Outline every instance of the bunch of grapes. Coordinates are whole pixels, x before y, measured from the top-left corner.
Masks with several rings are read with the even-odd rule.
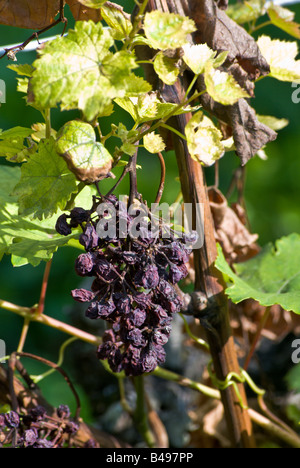
[[[182,301],[175,288],[176,284],[188,275],[186,264],[192,251],[192,245],[198,239],[195,231],[179,236],[159,220],[154,224],[149,211],[143,215],[142,210],[138,210],[132,215],[126,204],[111,194],[105,201],[103,210],[103,200],[99,199],[98,203],[90,210],[75,208],[68,215],[62,214],[57,221],[56,228],[60,234],[67,235],[72,232],[72,228],[81,226],[82,230],[79,241],[84,247],[86,252],[79,255],[75,264],[76,273],[82,277],[94,277],[90,290],[76,289],[71,292],[76,301],[89,303],[85,316],[94,319],[104,319],[108,325],[97,353],[99,359],[107,360],[112,371],[119,372],[123,370],[127,376],[136,376],[153,371],[157,365],[165,362],[165,352],[164,347],[170,335],[173,314],[180,311],[182,307]]]
[[[0,447],[5,446],[12,446],[15,448],[60,448],[73,445],[72,438],[77,432],[79,427],[77,423],[70,418],[70,411],[68,405],[60,405],[56,410],[55,414],[50,416],[45,408],[41,406],[37,406],[29,410],[27,414],[22,414],[15,411],[11,411],[7,413],[0,414]],[[90,443],[86,446],[89,447]]]

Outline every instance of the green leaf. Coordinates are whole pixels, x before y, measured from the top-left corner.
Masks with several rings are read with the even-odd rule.
[[[172,13],[162,12],[157,10],[149,13],[146,13],[144,21],[144,29],[146,37],[150,42],[153,48],[162,50],[179,48],[180,47],[187,43],[187,35],[195,31],[196,27],[194,21],[187,17]]]
[[[238,2],[234,4],[229,5],[225,13],[237,23],[242,24],[253,21],[257,19],[265,13],[265,0],[247,0],[243,2]]]
[[[152,91],[152,87],[150,83],[149,83],[141,77],[138,76],[133,73],[131,73],[128,77],[128,81],[125,95],[129,97],[139,96],[148,92]]]
[[[226,289],[226,293],[234,303],[238,303],[246,299],[252,298],[264,306],[270,306],[278,303],[283,309],[300,314],[300,234],[292,234],[276,241],[275,246],[268,244],[257,256],[246,262],[233,265],[236,272],[235,274],[226,261],[220,246],[218,246],[218,257],[215,264],[217,269],[229,278],[232,284],[229,288]]]
[[[65,160],[69,168],[76,176],[80,180],[90,184],[95,182],[106,176],[112,166],[112,157],[102,143],[96,141],[96,137],[94,129],[90,124],[79,121],[69,121],[59,131],[57,135],[56,150]]]
[[[33,130],[31,128],[27,128],[18,126],[13,128],[12,128],[3,132],[1,130],[0,134],[0,138],[1,140],[6,139],[12,139],[21,138],[23,139],[29,136],[33,133]]]
[[[110,3],[105,3],[101,8],[101,13],[102,17],[108,25],[113,29],[114,33],[114,38],[120,40],[124,39],[129,36],[132,29],[132,25],[129,15],[125,14],[122,7],[116,4]]]
[[[26,146],[24,142],[34,131],[32,129],[18,126],[10,129],[4,132],[0,131],[0,156],[5,156],[7,160],[17,163],[24,161],[28,156],[33,154],[36,150],[35,145]]]
[[[232,105],[237,102],[241,98],[248,98],[250,97],[246,91],[240,87],[233,77],[233,76],[225,72],[222,72],[218,70],[215,70],[212,64],[208,62],[206,65],[205,70],[204,79],[205,77],[206,90],[211,97],[216,101],[224,105]]]
[[[159,77],[165,84],[169,85],[173,85],[176,81],[179,73],[179,69],[176,65],[178,61],[167,57],[161,50],[156,56],[153,63],[155,71]]]
[[[213,61],[217,52],[209,48],[207,44],[203,44],[193,45],[187,44],[183,46],[184,53],[183,57],[182,57],[184,61],[193,72],[197,75],[204,72],[206,64]]]
[[[42,140],[39,145],[38,152],[30,157],[28,162],[23,163],[21,170],[21,179],[13,191],[13,195],[18,197],[19,205],[19,214],[25,216],[30,215],[31,217],[40,219],[49,217],[56,213],[58,209],[64,208],[72,193],[76,191],[76,180],[73,174],[68,170],[66,162],[59,156],[55,150],[55,141],[52,137],[50,140]]]
[[[210,166],[224,154],[224,148],[221,142],[222,134],[214,125],[212,121],[200,111],[199,111],[190,119],[185,128],[185,133],[186,135],[188,148],[192,158],[207,166]]]
[[[16,72],[18,75],[23,76],[31,77],[33,73],[34,69],[35,68],[31,65],[27,64],[11,64],[6,67]]]
[[[264,35],[258,38],[257,44],[263,55],[269,64],[271,72],[268,76],[273,77],[281,81],[285,81],[292,82],[300,80],[300,60],[294,60],[298,53],[298,47],[297,42],[283,41],[277,39],[273,40],[269,37]]]
[[[128,79],[136,64],[133,56],[127,52],[123,51],[112,53],[110,49],[114,42],[109,30],[103,28],[101,23],[96,24],[92,21],[86,22],[77,22],[74,30],[70,30],[67,37],[61,37],[49,42],[41,52],[41,56],[34,63],[35,70],[31,82],[32,97],[31,101],[43,108],[55,107],[59,102],[62,109],[70,109],[79,108],[83,113],[86,119],[90,121],[103,113],[111,103],[112,99],[126,95]]]
[[[167,117],[170,113],[175,112],[174,115],[178,115],[198,110],[199,106],[194,107],[188,106],[181,108],[176,111],[179,105],[172,103],[166,103],[159,100],[157,92],[153,92],[135,97],[118,98],[114,101],[130,114],[136,123],[146,122],[150,120],[162,119]]]
[[[165,144],[162,138],[159,134],[154,134],[156,133],[152,132],[144,136],[143,141],[145,149],[151,153],[157,153],[162,152],[165,148]]]
[[[270,18],[273,24],[289,34],[290,35],[300,40],[300,25],[293,21],[295,14],[291,11],[287,9],[277,5],[271,5],[267,11]]]
[[[56,221],[61,212],[59,212],[50,218],[39,220],[19,215],[18,208],[17,198],[11,194],[16,184],[20,179],[21,171],[19,167],[0,166],[0,259],[5,254],[11,254],[11,260],[14,266],[21,266],[29,263],[34,266],[38,265],[42,260],[47,261],[51,259],[55,251],[60,247],[67,244],[70,240],[79,237],[79,232],[75,231],[72,235],[65,237],[58,234],[55,229]],[[90,208],[92,193],[90,187],[86,186],[76,199],[79,206],[86,208]]]
[[[256,114],[259,121],[270,128],[275,131],[278,131],[286,127],[289,123],[288,119],[283,118],[279,119],[273,116],[261,115]]]
[[[85,6],[91,8],[98,9],[107,1],[105,0],[78,0],[79,2],[80,3]]]

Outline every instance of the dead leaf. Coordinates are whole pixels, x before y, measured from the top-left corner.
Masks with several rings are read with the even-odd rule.
[[[258,253],[260,249],[256,242],[258,238],[258,234],[251,234],[237,215],[235,211],[229,207],[226,198],[219,190],[214,187],[210,187],[208,191],[210,206],[214,222],[215,234],[216,241],[219,242],[223,249],[225,257],[230,264],[245,261]]]
[[[60,0],[0,0],[0,24],[21,28],[39,30],[45,28],[55,21],[56,17],[59,12]],[[81,20],[88,20],[90,19],[96,22],[101,20],[100,10],[97,10],[85,7],[76,0],[67,0],[66,2],[70,8],[73,16],[76,21]]]
[[[0,23],[5,25],[30,29],[41,29],[55,21],[55,17],[59,11],[59,0],[39,0],[38,2],[34,0],[0,0]]]

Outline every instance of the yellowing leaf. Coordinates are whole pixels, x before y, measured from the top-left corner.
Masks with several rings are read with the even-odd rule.
[[[184,53],[183,57],[182,57],[184,61],[188,66],[195,74],[199,74],[204,72],[205,66],[208,62],[213,60],[217,52],[209,48],[207,44],[203,44],[193,45],[187,44],[183,46]]]
[[[283,41],[277,39],[273,40],[270,37],[262,35],[257,42],[258,46],[270,66],[271,71],[269,75],[281,81],[287,81],[292,82],[300,79],[300,60],[294,60],[298,53],[298,47],[297,42]]]
[[[194,21],[187,17],[172,13],[162,12],[157,10],[149,13],[146,13],[144,21],[144,29],[146,37],[150,42],[153,48],[162,50],[178,48],[185,44],[187,41],[187,35],[195,31],[196,29]]]
[[[185,133],[186,135],[188,148],[192,158],[202,163],[206,166],[210,166],[224,154],[224,148],[221,142],[222,134],[214,125],[212,121],[200,111],[191,118],[185,128]]]
[[[300,25],[293,21],[294,17],[294,13],[287,9],[277,5],[273,5],[268,8],[268,14],[273,24],[289,34],[294,37],[298,39],[300,38]]]
[[[289,121],[287,119],[283,118],[279,119],[273,116],[261,115],[256,114],[259,121],[273,130],[277,131],[282,129],[286,127],[289,123]]]
[[[164,55],[164,54],[161,50],[156,56],[153,64],[155,71],[159,77],[165,84],[170,85],[174,84],[176,81],[179,73],[179,69],[176,65],[176,60],[170,58]]]
[[[165,148],[165,144],[162,138],[159,134],[154,134],[156,133],[152,132],[144,136],[143,140],[144,144],[144,147],[151,153],[158,153],[164,150]]]
[[[224,105],[231,105],[238,101],[241,98],[250,98],[247,92],[239,86],[239,85],[235,80],[232,75],[215,69],[211,63],[207,63],[205,70],[204,79],[205,77],[206,90],[211,97],[216,101]]]
[[[69,109],[78,108],[83,111],[85,117],[89,122],[106,111],[113,98],[125,96],[130,73],[136,66],[133,56],[127,52],[120,51],[113,54],[110,49],[114,42],[109,31],[99,23],[87,22],[77,22],[74,30],[70,30],[67,37],[60,37],[48,43],[42,51],[40,56],[34,63],[35,70],[31,81],[32,101],[43,108],[48,107],[56,107],[59,102],[62,109]]]
[[[126,14],[121,6],[114,4],[110,2],[106,2],[101,8],[101,13],[103,18],[108,25],[112,28],[112,32],[115,39],[121,40],[126,38],[130,33],[132,29],[132,24],[130,20],[130,15]]]
[[[69,121],[59,131],[57,135],[56,150],[66,161],[70,170],[75,174],[78,179],[87,183],[93,183],[106,176],[112,166],[112,158],[110,154],[103,145],[102,143],[96,141],[96,136],[93,127],[88,123],[77,121]]]

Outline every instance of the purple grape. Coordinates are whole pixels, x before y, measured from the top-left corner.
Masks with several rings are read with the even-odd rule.
[[[62,214],[57,220],[56,223],[55,228],[58,233],[64,236],[70,235],[72,232],[71,228],[67,221],[68,216],[66,214]]]
[[[71,294],[74,299],[79,302],[89,302],[93,300],[95,296],[94,292],[84,289],[76,289],[71,291]]]
[[[89,251],[88,253],[80,254],[76,260],[75,263],[75,269],[76,273],[80,276],[87,276],[92,272],[94,265],[94,259],[91,253]]]

